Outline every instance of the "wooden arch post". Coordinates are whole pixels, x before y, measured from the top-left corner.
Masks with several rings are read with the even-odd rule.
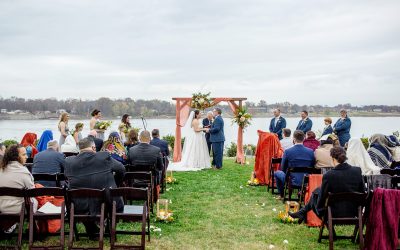
[[[171,99],[176,101],[176,124],[175,137],[173,159],[174,162],[180,162],[182,155],[181,132],[181,128],[186,124],[189,114],[191,105],[192,98],[185,97],[181,98],[176,97]],[[223,101],[228,103],[234,115],[238,109],[242,107],[244,99],[245,101],[248,98],[211,98],[214,106]],[[245,162],[243,150],[243,129],[239,125],[238,130],[237,147],[236,162],[242,164],[246,163]]]

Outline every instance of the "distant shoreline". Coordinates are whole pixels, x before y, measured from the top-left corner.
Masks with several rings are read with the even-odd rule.
[[[31,114],[0,114],[0,120],[58,120],[58,117],[54,116],[45,117],[41,116],[41,117]],[[349,113],[349,117],[400,117],[400,113],[386,113],[364,112]],[[312,117],[337,117],[340,115],[337,113],[324,114],[318,113],[310,113],[309,116]],[[147,119],[175,119],[174,115],[165,115],[161,116],[157,116],[145,117]],[[272,118],[273,114],[267,114],[254,114],[252,118]],[[71,115],[71,119],[76,120],[89,120],[90,117],[75,115]],[[283,117],[294,118],[299,117],[299,114],[282,114]],[[104,117],[103,120],[115,120],[121,118],[115,117]],[[233,114],[229,113],[224,115],[227,118],[231,118]],[[140,119],[140,117],[132,116],[132,119]]]

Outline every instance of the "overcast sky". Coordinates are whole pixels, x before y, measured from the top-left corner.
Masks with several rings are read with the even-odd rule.
[[[400,0],[365,1],[352,1],[244,0],[196,1],[186,0],[134,1],[64,0],[33,1],[0,0],[0,97],[16,96],[28,98],[40,98],[55,97],[61,99],[72,98],[93,99],[104,96],[112,98],[124,97],[169,100],[173,97],[188,96],[197,91],[211,92],[213,96],[246,97],[255,102],[263,99],[270,103],[287,101],[300,104],[327,104],[350,103],[354,105],[375,104],[400,104]]]

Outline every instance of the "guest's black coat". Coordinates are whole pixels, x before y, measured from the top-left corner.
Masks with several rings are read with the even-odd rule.
[[[362,175],[361,169],[358,167],[353,167],[347,163],[343,163],[338,165],[323,176],[321,188],[321,192],[319,196],[317,208],[320,215],[322,215],[325,211],[322,209],[325,207],[325,203],[329,193],[356,192],[365,193],[365,187]],[[340,217],[346,217],[353,216],[357,215],[357,207],[353,203],[349,202],[341,202],[333,205],[332,210],[333,216]]]
[[[162,156],[160,148],[146,143],[140,143],[140,144],[129,149],[128,157],[128,161],[131,165],[136,166],[134,165],[143,166],[150,166],[149,171],[153,171],[153,173],[157,174],[157,184],[159,184],[160,179],[163,167]]]
[[[103,189],[115,188],[117,187],[116,182],[122,181],[125,171],[124,166],[119,162],[113,159],[108,152],[83,152],[78,155],[66,158],[65,174],[68,180],[70,189],[88,188],[95,189]],[[80,199],[75,201],[75,208],[78,213],[83,213],[98,214],[100,211],[100,204],[92,199]],[[116,199],[117,203],[117,210],[122,211],[123,209],[123,203],[122,199]],[[111,202],[110,198],[107,202]]]

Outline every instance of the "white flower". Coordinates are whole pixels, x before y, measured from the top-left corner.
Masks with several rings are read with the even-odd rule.
[[[203,99],[205,98],[200,98],[199,101],[200,104],[203,104],[205,100]]]
[[[276,247],[272,244],[270,244],[268,248],[269,249],[274,249]]]
[[[240,189],[243,189],[243,186],[241,184]]]
[[[273,208],[272,211],[276,212],[277,211],[276,208]]]
[[[169,200],[169,203],[172,204],[172,200]]]
[[[283,244],[287,245],[289,243],[288,240],[285,239],[283,242]]]
[[[240,122],[243,122],[247,119],[243,116],[241,117],[240,118]]]
[[[157,232],[161,232],[162,231],[161,228],[156,228],[152,231]]]
[[[261,203],[263,204],[260,206],[264,207],[265,205],[265,203]]]

